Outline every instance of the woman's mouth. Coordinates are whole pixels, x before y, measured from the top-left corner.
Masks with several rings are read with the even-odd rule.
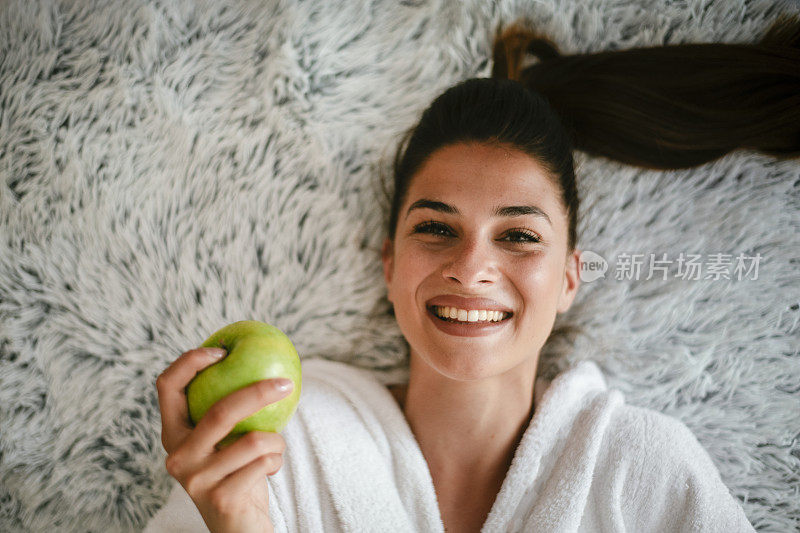
[[[466,337],[472,337],[489,335],[505,328],[513,314],[509,312],[485,310],[472,310],[441,306],[427,306],[427,314],[438,329],[450,335]]]

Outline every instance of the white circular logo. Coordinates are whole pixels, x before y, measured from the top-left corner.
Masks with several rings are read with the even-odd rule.
[[[580,253],[580,265],[579,276],[582,282],[591,282],[604,277],[608,267],[607,261],[600,255],[591,251],[585,250]]]

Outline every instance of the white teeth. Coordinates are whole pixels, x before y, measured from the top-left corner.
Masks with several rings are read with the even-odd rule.
[[[506,313],[500,311],[478,310],[466,310],[453,307],[446,307],[434,306],[434,310],[437,315],[444,318],[449,318],[464,322],[470,322],[487,321],[496,322],[500,321],[506,317]]]

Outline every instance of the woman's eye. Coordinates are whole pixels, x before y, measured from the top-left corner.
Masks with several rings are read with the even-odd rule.
[[[525,231],[519,230],[514,230],[507,233],[505,237],[510,238],[510,242],[519,243],[537,243],[541,242],[540,237],[536,234]]]
[[[428,221],[420,224],[414,227],[414,233],[426,233],[441,236],[447,236],[451,233],[449,227],[441,223],[433,221]]]

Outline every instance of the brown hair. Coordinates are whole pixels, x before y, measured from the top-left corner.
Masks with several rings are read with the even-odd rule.
[[[390,201],[389,237],[394,239],[399,212],[413,176],[436,149],[458,142],[488,142],[509,145],[530,155],[548,169],[559,187],[568,215],[568,249],[575,249],[578,201],[572,152],[573,148],[633,165],[657,169],[685,168],[708,162],[737,149],[752,149],[783,158],[800,156],[800,19],[779,18],[758,44],[688,44],[564,56],[550,40],[516,24],[500,34],[495,41],[493,79],[470,79],[446,90],[424,112],[420,120],[399,145],[394,162],[394,193]],[[524,67],[525,55],[534,56],[539,62]]]
[[[632,165],[658,169],[676,169],[696,166],[711,161],[736,149],[752,149],[779,157],[800,157],[800,20],[784,17],[776,22],[758,44],[686,44],[566,56],[562,56],[551,41],[516,25],[502,33],[495,43],[493,76],[517,80],[530,89],[543,94],[565,122],[572,135],[575,148],[594,155],[604,156]],[[538,57],[539,63],[523,68],[522,61],[526,53]]]

